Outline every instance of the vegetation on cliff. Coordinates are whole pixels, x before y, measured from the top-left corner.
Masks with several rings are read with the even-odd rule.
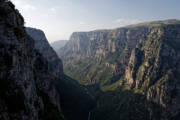
[[[139,24],[111,30],[74,33],[65,47],[59,50],[58,54],[64,63],[64,71],[69,75],[87,87],[97,98],[97,107],[93,113],[95,119],[102,117],[106,120],[115,119],[123,119],[121,120],[130,119],[156,119],[154,120],[163,119],[178,119],[179,114],[179,93],[179,85],[180,57],[179,47],[180,43],[180,21],[176,20],[168,20],[164,21],[158,21]],[[129,110],[124,110],[121,106],[122,105]],[[131,114],[130,109],[134,110]],[[139,110],[139,116],[136,115]],[[106,113],[106,117],[102,116]],[[117,116],[114,119],[113,116]],[[139,118],[140,115],[143,118]]]

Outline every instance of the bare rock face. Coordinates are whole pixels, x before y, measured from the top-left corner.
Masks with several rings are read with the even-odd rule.
[[[134,87],[138,84],[138,81],[135,80],[137,71],[139,66],[142,62],[144,60],[143,51],[142,51],[137,48],[135,48],[132,52],[130,57],[129,59],[129,63],[127,68],[126,69],[125,73],[125,77],[127,81],[127,84],[129,84],[129,86],[133,88]],[[143,72],[142,70],[141,72]]]
[[[1,56],[0,61],[1,66],[0,71],[0,119],[5,120],[13,120],[11,119],[26,120],[56,119],[62,120],[64,118],[61,112],[59,100],[60,97],[52,80],[53,78],[48,72],[47,60],[34,48],[34,40],[29,36],[27,34],[24,27],[24,19],[15,8],[13,4],[6,0],[1,0],[0,3],[0,52]]]
[[[140,24],[112,30],[103,30],[88,32],[74,33],[65,47],[59,50],[58,54],[62,59],[64,63],[64,69],[66,73],[77,80],[84,85],[99,86],[100,90],[95,87],[89,89],[94,90],[97,96],[99,106],[96,109],[94,113],[94,119],[101,118],[108,120],[119,119],[126,120],[130,119],[165,120],[177,120],[180,115],[180,81],[180,46],[180,21],[176,20],[167,20],[163,21],[158,21]],[[105,118],[101,115],[106,111],[112,111],[115,107],[117,111],[107,114]],[[130,106],[137,108],[135,110],[133,107],[134,113],[124,109]],[[120,98],[126,89],[129,93],[126,97]],[[131,97],[137,95],[135,94],[142,95],[141,97]],[[134,99],[138,103],[132,104]],[[136,112],[140,114],[141,118],[137,116]],[[106,100],[111,102],[107,105]],[[112,94],[112,98],[108,97]],[[142,102],[141,98],[145,98]],[[117,115],[121,113],[121,116]]]
[[[53,49],[49,44],[43,31],[38,29],[30,28],[26,28],[27,33],[35,40],[35,49],[37,49],[43,56],[45,58],[48,60],[50,72],[51,70],[53,74],[58,78],[62,76],[63,76],[63,68],[61,60],[60,60],[56,54],[56,53]]]
[[[180,80],[179,75],[179,69],[180,71],[179,64],[179,57],[180,55],[179,48],[177,47],[180,43],[179,39],[180,33],[180,28],[179,24],[174,24],[176,25],[169,25],[154,29],[149,36],[149,39],[145,42],[143,46],[137,48],[143,53],[141,54],[137,54],[139,53],[134,54],[134,50],[131,54],[130,58],[126,73],[125,72],[127,82],[130,86],[136,89],[141,89],[147,96],[147,100],[157,104],[161,106],[163,110],[162,110],[160,114],[161,114],[163,119],[177,119],[180,113],[178,112],[180,107],[180,103],[178,102],[180,97],[178,90],[179,91],[180,90],[178,86],[180,86],[179,81]],[[154,108],[150,105],[151,112],[152,112],[152,118],[155,116],[159,116],[157,115],[153,115],[154,114],[158,114],[153,111]]]
[[[31,33],[32,36],[28,35],[24,26],[24,20],[23,18],[15,7],[10,1],[6,0],[0,0],[0,63],[1,67],[0,68],[0,119],[3,120],[65,120],[72,120],[76,119],[83,120],[87,119],[89,111],[93,108],[94,104],[93,100],[84,88],[70,78],[63,74],[63,70],[62,63],[48,43],[43,32],[39,30],[34,30],[30,28],[27,31]]]
[[[95,102],[93,99],[84,87],[77,83],[76,81],[65,75],[64,76],[63,70],[62,63],[58,56],[57,56],[55,51],[51,48],[47,40],[43,31],[41,30],[36,29],[32,28],[26,28],[27,33],[34,39],[35,43],[35,49],[37,49],[48,62],[47,63],[48,69],[47,67],[49,74],[50,74],[54,77],[53,80],[56,86],[61,98],[61,105],[62,111],[65,116],[68,120],[72,120],[76,119],[80,120],[84,120],[88,118],[89,111],[94,107]],[[55,99],[53,100],[57,100],[59,99]],[[38,75],[41,76],[43,75]]]

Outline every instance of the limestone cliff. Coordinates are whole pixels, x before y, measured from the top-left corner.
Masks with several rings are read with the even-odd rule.
[[[47,65],[49,66],[48,69],[49,73],[51,73],[52,74],[54,78],[54,82],[57,87],[57,91],[58,90],[61,97],[61,103],[62,111],[68,120],[72,120],[77,119],[82,120],[87,119],[89,111],[93,108],[94,104],[95,104],[93,99],[89,94],[85,88],[79,84],[74,80],[64,74],[63,71],[62,63],[58,56],[57,56],[55,51],[51,48],[47,40],[43,31],[41,30],[36,29],[32,28],[26,28],[27,33],[34,39],[35,43],[35,49],[37,49],[48,62]]]
[[[47,63],[49,62],[34,48],[34,40],[29,36],[27,34],[24,27],[24,19],[15,8],[15,6],[10,2],[6,0],[0,0],[0,55],[1,53],[0,62],[1,66],[0,71],[0,120],[16,120],[14,119],[22,120],[45,120],[52,119],[63,120],[64,118],[63,113],[62,115],[59,101],[60,97],[56,88],[52,80],[55,78],[49,73]]]
[[[63,73],[62,63],[53,50],[49,45],[42,31],[38,30],[29,29],[31,36],[28,35],[24,26],[24,20],[23,18],[15,7],[10,1],[6,0],[0,0],[0,63],[1,67],[0,68],[0,119],[3,120],[72,120],[76,119],[83,120],[88,119],[88,113],[94,105],[93,100],[84,88]]]
[[[43,31],[41,30],[36,29],[32,28],[26,28],[27,33],[35,40],[35,49],[37,49],[43,56],[43,57],[47,59],[49,64],[50,70],[57,78],[61,77],[63,73],[63,69],[61,68],[63,68],[61,60],[60,60],[53,49],[49,44]]]
[[[98,104],[99,104],[95,110],[94,115],[94,119],[102,118],[106,120],[120,119],[124,120],[128,119],[167,120],[175,120],[179,118],[180,100],[180,75],[180,64],[179,60],[180,52],[180,21],[176,20],[167,20],[163,21],[157,21],[138,24],[112,30],[100,30],[88,32],[73,33],[69,41],[66,46],[59,50],[58,54],[62,59],[64,63],[64,72],[74,78],[82,84],[87,86],[97,96]],[[106,118],[102,115],[106,113],[107,110]],[[112,110],[116,108],[116,111]]]

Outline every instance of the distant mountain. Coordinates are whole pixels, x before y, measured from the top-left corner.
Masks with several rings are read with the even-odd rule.
[[[55,51],[56,51],[65,46],[65,44],[69,41],[67,40],[61,40],[53,42],[50,44]]]
[[[178,120],[180,117],[180,47],[180,20],[166,20],[164,21],[160,21],[148,22],[110,30],[99,30],[88,32],[79,32],[73,33],[66,45],[57,52],[60,58],[62,59],[65,73],[78,81],[83,85],[84,85],[93,93],[97,100],[97,107],[92,111],[91,118],[93,120],[167,120]]]

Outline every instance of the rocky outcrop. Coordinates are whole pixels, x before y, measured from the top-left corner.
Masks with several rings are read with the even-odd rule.
[[[180,108],[180,93],[179,74],[180,69],[179,64],[180,48],[179,50],[180,40],[180,21],[176,20],[166,20],[164,21],[158,21],[129,26],[112,30],[103,30],[88,32],[73,33],[69,41],[64,48],[60,49],[58,54],[62,59],[64,63],[64,69],[67,74],[78,80],[81,84],[94,86],[95,85],[99,85],[100,89],[92,88],[97,94],[102,90],[105,92],[110,91],[115,91],[110,94],[120,93],[113,98],[109,98],[110,93],[106,95],[106,93],[98,94],[99,101],[97,102],[103,107],[95,110],[100,114],[94,113],[96,114],[95,118],[101,116],[103,109],[109,110],[115,106],[123,115],[127,114],[125,110],[123,112],[121,105],[127,103],[118,98],[125,89],[135,94],[139,94],[145,97],[145,102],[137,103],[138,104],[144,103],[144,106],[140,106],[151,114],[148,115],[141,110],[142,114],[146,115],[146,119],[160,120],[177,120],[180,114],[179,110]],[[109,101],[120,101],[116,105],[109,103],[111,106],[106,108],[103,99],[107,99]],[[115,111],[109,114],[109,120],[112,115],[116,116],[116,119],[120,119],[117,112]],[[130,99],[125,97],[126,101],[137,100],[142,98],[140,97]],[[127,108],[135,105],[130,102],[126,107]],[[140,119],[134,113],[132,115],[134,119]],[[128,118],[121,118],[123,120]],[[81,73],[81,76],[77,75]]]
[[[178,102],[180,97],[178,93],[180,84],[179,83],[180,78],[179,77],[179,55],[180,54],[179,49],[177,46],[180,44],[180,31],[180,26],[177,24],[173,24],[175,25],[170,25],[158,27],[152,31],[150,35],[148,37],[152,39],[148,39],[141,47],[138,47],[139,50],[134,50],[138,52],[132,52],[127,69],[126,74],[126,79],[128,83],[131,87],[135,87],[137,89],[141,89],[147,96],[148,101],[151,101],[159,105],[164,109],[161,113],[163,118],[166,119],[177,119],[180,113],[179,114],[180,103]],[[154,112],[152,107],[150,107],[152,113],[151,114]],[[138,51],[140,51],[140,55],[139,53]],[[128,75],[131,74],[131,76]],[[156,114],[158,113],[153,113]]]
[[[0,71],[0,119],[3,120],[65,120],[72,120],[76,119],[83,120],[88,119],[88,114],[94,105],[93,100],[84,88],[70,78],[64,75],[61,61],[53,50],[49,45],[45,37],[43,32],[39,30],[35,30],[28,28],[27,32],[24,26],[24,20],[23,18],[15,7],[10,1],[6,0],[0,0],[0,63],[1,66]],[[26,32],[30,33],[30,37]]]

